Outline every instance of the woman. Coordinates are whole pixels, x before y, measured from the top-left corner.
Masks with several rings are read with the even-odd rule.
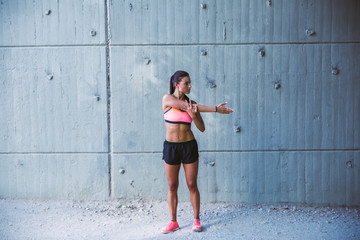
[[[186,182],[190,193],[190,197],[194,213],[193,231],[202,231],[199,215],[200,205],[200,196],[197,184],[197,180],[199,161],[198,146],[191,129],[191,123],[192,121],[201,132],[205,132],[205,126],[202,118],[200,112],[216,112],[226,114],[233,112],[231,108],[225,107],[226,102],[214,107],[199,105],[194,101],[190,101],[186,94],[190,94],[191,84],[191,80],[189,74],[184,71],[177,71],[170,79],[170,94],[163,95],[162,104],[166,128],[166,139],[164,143],[163,157],[168,185],[168,204],[171,217],[171,221],[166,227],[161,230],[163,233],[167,233],[178,230],[179,226],[177,222],[176,215],[178,200],[177,192],[179,183],[178,176],[182,162],[184,167]]]

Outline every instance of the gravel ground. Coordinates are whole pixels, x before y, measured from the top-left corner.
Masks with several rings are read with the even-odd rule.
[[[101,201],[45,201],[0,199],[0,239],[5,240],[46,239],[85,239],[89,240],[114,239],[343,239],[360,239],[360,208],[309,207],[297,205],[260,205],[217,203],[201,203],[201,220],[204,230],[200,233],[192,232],[192,209],[191,204],[187,202],[179,203],[178,210],[178,220],[181,230],[168,234],[161,234],[159,230],[168,223],[169,218],[167,202],[157,201],[131,200]]]

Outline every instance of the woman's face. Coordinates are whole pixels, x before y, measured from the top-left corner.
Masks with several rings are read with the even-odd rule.
[[[181,79],[180,83],[178,83],[176,87],[177,87],[179,92],[186,94],[189,94],[190,92],[191,86],[191,82],[190,77],[186,76]]]

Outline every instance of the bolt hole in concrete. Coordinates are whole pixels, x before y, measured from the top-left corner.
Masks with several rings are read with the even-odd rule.
[[[54,75],[52,74],[48,74],[47,76],[48,80],[53,80]]]
[[[265,50],[263,49],[259,49],[258,53],[260,57],[264,57],[265,55]]]
[[[241,127],[236,127],[238,126],[234,127],[234,132],[236,133],[240,133],[241,131]]]
[[[312,29],[308,28],[310,29],[306,29],[306,34],[309,36],[315,36],[316,34],[316,32]]]
[[[206,56],[207,54],[207,50],[205,49],[204,48],[201,52],[201,56]]]
[[[277,90],[281,88],[281,84],[280,81],[278,81],[274,83],[274,88]]]
[[[338,75],[340,72],[338,68],[336,67],[332,68],[332,72],[331,70],[332,75]]]
[[[151,59],[147,57],[145,58],[144,59],[145,65],[149,65],[151,63]]]
[[[350,161],[346,162],[347,169],[348,168],[352,168],[353,166],[352,161]]]

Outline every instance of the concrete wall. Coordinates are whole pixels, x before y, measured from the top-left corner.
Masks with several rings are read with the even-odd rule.
[[[49,1],[1,0],[0,8],[0,197],[54,199],[93,199],[136,198],[166,199],[167,186],[161,154],[165,131],[161,107],[161,97],[168,92],[169,78],[174,71],[181,69],[188,71],[192,77],[193,89],[189,97],[202,104],[213,105],[226,101],[236,110],[233,115],[203,114],[207,130],[202,134],[193,127],[200,149],[199,185],[202,201],[224,201],[258,203],[290,202],[297,203],[344,205],[360,205],[360,70],[358,66],[360,59],[360,2],[356,0],[340,1],[288,0],[213,0],[203,1],[191,0],[169,1],[161,0]],[[189,196],[181,170],[180,199],[187,201]]]

